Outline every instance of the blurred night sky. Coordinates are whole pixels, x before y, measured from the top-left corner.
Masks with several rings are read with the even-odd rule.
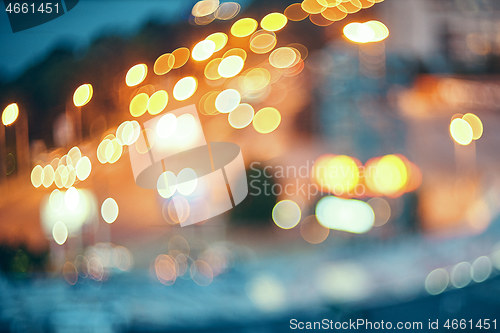
[[[190,11],[195,1],[187,0],[80,0],[77,6],[60,17],[36,27],[15,33],[12,32],[7,15],[4,10],[0,15],[0,45],[2,45],[2,51],[0,55],[0,77],[9,80],[13,79],[29,66],[47,54],[58,44],[72,44],[75,51],[85,48],[104,31],[117,33],[125,36],[134,34],[145,23],[152,20],[159,23],[185,21],[189,18]]]

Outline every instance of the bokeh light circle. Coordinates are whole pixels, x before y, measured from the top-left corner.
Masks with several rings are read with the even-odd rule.
[[[460,118],[456,118],[451,121],[449,129],[451,136],[455,142],[461,145],[467,145],[471,143],[473,139],[473,130],[469,123],[465,120]]]
[[[232,111],[237,108],[240,103],[241,99],[241,95],[237,90],[233,89],[227,89],[219,93],[215,101],[215,106],[218,111],[222,113],[228,113]]]
[[[286,16],[280,13],[274,12],[276,13],[271,13],[266,15],[261,21],[260,24],[262,28],[263,29],[269,31],[278,31],[284,28],[287,23],[288,20]]]
[[[173,91],[173,95],[176,100],[181,101],[185,100],[192,96],[196,91],[198,83],[195,77],[191,76],[190,76],[180,79],[175,85]]]
[[[296,63],[297,58],[297,54],[292,48],[288,47],[281,47],[276,49],[270,54],[269,58],[269,62],[273,67],[281,69],[284,68],[288,68],[292,66]]]
[[[81,107],[87,104],[92,99],[93,93],[93,88],[91,84],[83,84],[76,89],[73,95],[73,102],[76,107]]]
[[[147,108],[148,113],[152,115],[156,115],[162,112],[166,107],[168,103],[168,93],[164,90],[159,90],[149,97]]]
[[[483,125],[481,119],[476,115],[472,113],[467,113],[461,118],[464,120],[468,123],[471,127],[473,134],[472,136],[473,140],[477,140],[482,137],[483,131]]]
[[[101,209],[101,215],[103,219],[106,223],[110,224],[116,221],[117,218],[119,213],[119,208],[117,203],[115,199],[108,197],[110,198],[106,198],[102,204]]]
[[[144,81],[147,75],[148,70],[147,65],[142,63],[143,64],[139,64],[135,65],[129,69],[126,75],[125,82],[126,80],[126,85],[130,87],[138,85]]]
[[[148,94],[144,93],[140,93],[135,96],[132,99],[129,106],[129,110],[130,114],[134,117],[139,117],[146,113],[148,106],[149,101],[149,97]]]
[[[246,37],[250,35],[257,29],[258,23],[255,19],[249,18],[242,18],[234,23],[232,26],[230,31],[233,36],[238,37]]]
[[[191,54],[192,59],[196,61],[202,61],[206,60],[212,56],[216,49],[216,45],[214,41],[205,39],[197,43],[193,48]]]
[[[154,64],[153,70],[156,75],[164,75],[171,71],[174,67],[175,61],[175,57],[174,55],[170,53],[166,53],[157,58],[157,59]]]
[[[160,196],[164,198],[170,198],[176,192],[177,188],[177,178],[176,176],[173,172],[169,171],[164,171],[159,177],[157,181],[157,190]]]
[[[246,127],[251,124],[254,116],[254,108],[250,105],[246,103],[241,103],[243,104],[238,105],[234,110],[229,113],[228,117],[228,121],[231,126],[236,129],[241,129]]]
[[[232,55],[222,59],[220,63],[219,62],[218,71],[219,75],[224,78],[230,78],[235,76],[240,73],[244,66],[244,60],[240,57],[236,55]]]
[[[219,51],[225,47],[228,41],[228,37],[225,33],[221,32],[216,32],[206,37],[206,40],[209,40],[215,43],[215,48],[214,52],[215,52]]]
[[[257,112],[254,117],[253,122],[253,126],[257,132],[263,134],[267,134],[272,132],[277,129],[281,122],[281,115],[279,111],[275,108],[271,107],[264,107]]]
[[[279,227],[283,229],[289,229],[293,228],[300,222],[301,216],[301,209],[295,201],[289,200],[282,200],[277,203],[274,207],[272,211],[272,218],[275,224]]]

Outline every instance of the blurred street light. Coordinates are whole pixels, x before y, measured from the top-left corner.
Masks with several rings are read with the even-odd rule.
[[[350,23],[345,26],[343,30],[344,36],[349,40],[356,43],[362,43],[360,44],[379,42],[385,40],[389,35],[389,31],[387,27],[380,21],[373,20],[366,22],[362,23],[356,22]]]
[[[389,29],[381,22],[376,20],[372,20],[363,23],[353,22],[346,25],[343,29],[343,34],[346,39],[359,45],[358,50],[358,56],[360,65],[360,69],[366,76],[371,77],[381,78],[385,76],[385,43],[383,42],[389,35]]]
[[[11,103],[5,107],[2,113],[2,126],[0,126],[0,158],[1,156],[0,170],[2,179],[6,177],[6,147],[5,130],[4,126],[7,127],[13,125],[19,119],[20,124],[15,128],[16,138],[16,157],[18,170],[24,170],[24,168],[28,162],[26,156],[29,156],[29,145],[28,128],[27,115],[19,117],[19,107],[17,103]]]
[[[19,113],[19,108],[17,104],[18,103],[10,103],[4,110],[2,114],[2,122],[4,126],[8,126],[12,124],[17,120]]]
[[[82,117],[81,113],[82,111],[82,107],[89,103],[93,96],[93,85],[86,83],[88,84],[83,84],[78,87],[75,91],[73,95],[73,103],[77,110],[75,118],[76,137],[79,142],[82,138]]]

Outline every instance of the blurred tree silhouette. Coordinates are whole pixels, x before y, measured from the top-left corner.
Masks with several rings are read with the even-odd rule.
[[[38,253],[32,251],[24,244],[18,245],[0,244],[0,271],[7,273],[12,273],[23,274],[43,271],[48,260],[48,249]]]

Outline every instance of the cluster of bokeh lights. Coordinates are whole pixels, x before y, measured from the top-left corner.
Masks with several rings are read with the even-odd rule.
[[[384,225],[391,217],[391,206],[386,198],[392,199],[417,189],[421,182],[421,173],[418,167],[404,156],[392,154],[373,158],[367,161],[365,165],[355,158],[345,155],[324,154],[317,159],[312,170],[312,179],[319,187],[319,193],[327,193],[316,204],[314,215],[308,216],[302,219],[302,209],[295,201],[287,199],[279,201],[275,206],[272,213],[272,219],[279,228],[290,229],[297,227],[300,222],[300,232],[303,239],[312,244],[318,244],[326,240],[331,230],[335,230],[358,234],[365,233],[376,227]],[[371,197],[367,202],[359,199]]]
[[[79,182],[86,180],[89,176],[92,169],[92,165],[89,157],[82,154],[79,148],[75,146],[68,151],[68,153],[59,158],[55,158],[48,164],[42,167],[42,165],[38,164],[32,169],[31,176],[31,182],[34,187],[38,188],[43,185],[43,187],[48,188],[54,184],[57,188],[69,188]]]
[[[249,17],[239,19],[233,23],[228,32],[215,32],[194,44],[191,48],[181,47],[159,56],[150,69],[146,63],[135,64],[125,73],[125,85],[132,89],[128,107],[132,119],[121,122],[114,132],[107,131],[101,139],[96,151],[97,160],[102,164],[114,164],[121,158],[127,146],[134,145],[140,154],[150,152],[156,141],[171,140],[179,133],[190,134],[193,121],[185,115],[178,116],[168,113],[160,118],[154,130],[144,128],[139,121],[141,117],[159,115],[166,110],[171,99],[179,102],[188,101],[199,93],[200,86],[209,88],[197,97],[198,112],[207,116],[226,115],[229,126],[238,130],[252,126],[256,133],[267,135],[277,130],[282,122],[282,113],[274,106],[262,105],[280,78],[296,76],[302,72],[308,49],[299,43],[278,46],[278,35],[290,21],[300,21],[308,18],[315,25],[326,26],[384,0],[305,0],[287,7],[283,13],[273,12],[266,15],[259,21]],[[293,200],[279,200],[272,212],[272,218],[280,228],[291,229],[299,224],[302,237],[311,244],[318,244],[325,240],[332,229],[356,233],[366,232],[377,223],[378,210],[390,216],[390,206],[382,197],[370,204],[353,198],[358,195],[345,195],[364,183],[371,196],[396,197],[417,187],[419,169],[401,155],[388,155],[368,161],[364,173],[361,163],[352,157],[327,155],[319,158],[318,165],[327,171],[316,170],[312,178],[329,194],[317,202],[315,214],[303,217],[301,207]],[[73,147],[68,153],[44,166],[36,165],[31,172],[32,186],[49,188],[53,184],[66,191],[53,190],[47,207],[58,207],[56,198],[62,198],[66,209],[77,211],[82,198],[88,194],[74,186],[88,178],[93,170],[89,157],[82,155],[79,147]],[[189,250],[178,250],[157,256],[153,269],[160,282],[169,285],[188,271],[193,280],[200,285],[208,285],[215,276],[224,270],[225,265],[211,262],[213,257],[189,259]],[[158,179],[157,190],[162,198],[171,198],[177,193],[182,196],[173,198],[181,201],[195,191],[197,175],[193,169],[184,168],[177,174],[165,170]],[[215,20],[231,20],[239,13],[241,6],[234,2],[221,3],[217,0],[201,0],[193,6],[192,13],[195,24],[206,25]],[[360,43],[381,41],[388,36],[388,29],[380,21],[371,21],[345,26],[344,35],[351,40]],[[51,232],[56,243],[62,245],[75,232],[64,220],[53,221]],[[91,83],[84,83],[76,89],[73,96],[73,103],[78,110],[90,102],[94,92]],[[102,202],[100,211],[102,219],[110,225],[118,218],[119,208],[115,199],[108,197]],[[95,258],[86,258],[89,274],[102,280],[106,265]],[[15,121],[19,112],[16,103],[7,106],[1,119],[6,126]],[[193,68],[203,68],[203,76],[180,74],[174,71],[187,64],[190,59],[197,65]],[[172,213],[172,201],[165,206],[169,216],[177,222],[184,220],[190,211]],[[170,74],[173,80],[163,80],[162,86],[147,84],[152,74],[160,77]],[[76,263],[67,262],[64,267],[71,281],[77,268]],[[90,210],[81,213],[81,225],[87,218]],[[380,225],[388,221],[387,216],[381,218]],[[109,246],[100,252],[114,250]],[[88,205],[94,199],[88,197]],[[180,145],[187,143],[175,141]]]
[[[458,144],[464,146],[468,145],[475,140],[477,140],[482,137],[483,131],[483,126],[482,122],[478,116],[472,113],[466,113],[465,115],[457,114],[453,116],[449,128],[450,134],[453,140]]]
[[[315,163],[312,176],[314,180],[320,187],[323,192],[331,193],[338,196],[347,197],[384,196],[393,197],[397,197],[407,192],[414,191],[421,184],[421,173],[418,167],[404,156],[392,154],[373,158],[369,160],[363,165],[355,158],[345,155],[339,155],[327,154],[320,157]]]

